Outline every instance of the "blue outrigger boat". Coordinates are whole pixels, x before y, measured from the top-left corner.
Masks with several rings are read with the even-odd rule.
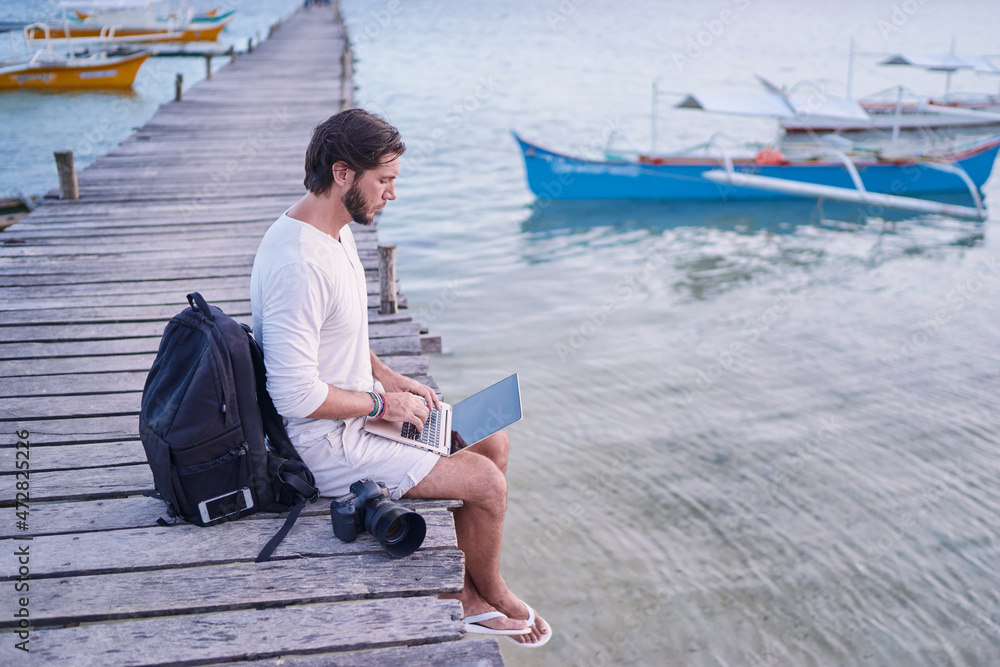
[[[898,208],[962,217],[986,219],[980,189],[989,177],[1000,146],[1000,134],[961,149],[921,155],[889,157],[874,155],[850,156],[836,150],[821,150],[812,156],[786,158],[778,149],[765,149],[752,157],[738,159],[721,152],[720,156],[675,154],[671,155],[613,154],[602,160],[585,159],[549,150],[513,134],[524,157],[529,188],[540,199],[589,199],[703,201],[717,202],[797,198],[831,199],[887,208]],[[961,206],[919,198],[944,193],[968,193],[974,206]]]

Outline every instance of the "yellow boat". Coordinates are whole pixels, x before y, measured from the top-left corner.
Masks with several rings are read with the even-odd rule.
[[[173,3],[166,0],[64,0],[61,4],[65,12],[63,21],[29,28],[26,32],[27,39],[56,38],[128,38],[133,41],[174,42],[215,41],[223,29],[232,19],[233,11],[219,15],[213,9],[213,15],[197,14],[190,2]]]
[[[216,41],[220,33],[229,22],[228,19],[217,23],[209,24],[199,22],[191,23],[179,28],[169,28],[150,26],[124,26],[80,23],[61,26],[51,26],[46,29],[37,26],[26,30],[26,37],[31,40],[38,40],[48,38],[60,39],[68,37],[73,38],[107,38],[111,39],[123,37],[133,38],[133,41],[160,42],[183,42]]]
[[[86,57],[67,58],[56,56],[50,51],[40,50],[31,60],[11,63],[0,62],[0,90],[33,89],[119,89],[132,87],[141,64],[152,54],[143,52],[120,56],[109,56],[103,52]]]
[[[193,13],[191,21],[213,21],[225,18],[235,13],[235,9],[223,14],[219,14],[220,7],[216,6],[210,10],[199,13]],[[79,21],[84,21],[91,18],[92,14],[76,9],[71,9],[71,13],[74,18]],[[171,19],[178,15],[176,13],[168,15]]]

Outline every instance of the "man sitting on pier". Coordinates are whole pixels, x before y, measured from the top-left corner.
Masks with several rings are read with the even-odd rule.
[[[510,591],[498,569],[507,492],[506,477],[509,441],[502,430],[466,452],[447,458],[363,431],[364,417],[378,413],[384,402],[384,419],[424,425],[430,406],[441,407],[437,395],[428,386],[394,372],[369,349],[366,290],[365,273],[348,222],[371,225],[376,213],[395,197],[394,186],[405,147],[397,130],[382,119],[357,108],[340,112],[316,127],[307,151],[305,185],[308,192],[267,230],[256,256],[250,281],[254,331],[263,348],[267,364],[267,386],[294,445],[314,475],[322,496],[344,495],[352,483],[365,477],[386,483],[394,498],[459,498],[464,504],[454,514],[458,544],[467,558],[464,592],[453,596],[462,602],[469,632],[504,635],[522,646],[541,646],[552,636],[548,625]]]

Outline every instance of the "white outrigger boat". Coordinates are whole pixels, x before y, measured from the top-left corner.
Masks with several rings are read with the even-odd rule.
[[[951,92],[952,77],[956,71],[969,71],[981,74],[1000,74],[1000,69],[987,56],[957,56],[953,50],[944,54],[892,54],[880,61],[879,65],[894,66],[907,66],[946,74],[945,95],[938,97],[920,96],[901,86],[891,88],[857,100],[858,106],[866,112],[868,118],[844,118],[817,113],[781,121],[787,133],[812,133],[913,130],[980,127],[1000,124],[1000,96],[996,95]],[[852,40],[848,74],[847,95],[850,99],[853,74],[854,46]]]
[[[36,28],[27,36],[32,39],[51,38],[81,38],[85,39],[130,38],[137,41],[160,42],[216,41],[223,28],[232,20],[232,12],[213,16],[201,15],[197,17],[192,6],[186,2],[176,7],[165,0],[77,0],[61,3],[65,16],[61,19]]]

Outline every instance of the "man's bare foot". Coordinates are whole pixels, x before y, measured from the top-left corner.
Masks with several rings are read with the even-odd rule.
[[[526,603],[520,600],[508,590],[503,602],[497,603],[496,608],[507,615],[509,619],[526,622],[534,615],[530,633],[511,637],[511,640],[521,644],[535,644],[540,645],[546,641],[551,632],[550,626],[537,613],[533,613]]]
[[[536,613],[534,613],[534,623],[531,627],[531,632],[525,635],[511,636],[512,640],[522,644],[541,644],[543,639],[550,634],[551,630],[550,626]],[[522,602],[523,609],[526,616],[530,613],[526,604]],[[514,618],[519,618],[519,614],[515,614]]]

